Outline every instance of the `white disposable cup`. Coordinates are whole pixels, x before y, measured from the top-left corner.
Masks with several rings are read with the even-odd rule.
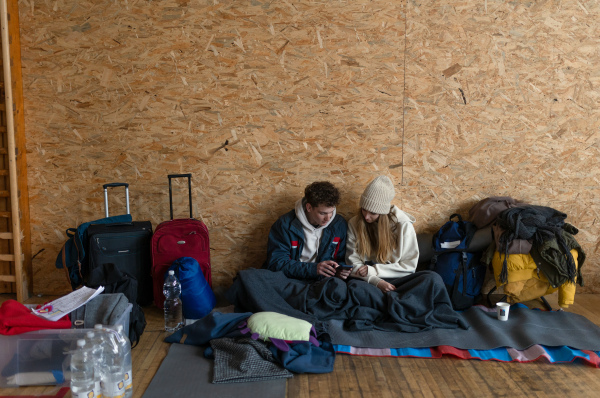
[[[509,316],[510,304],[505,302],[499,302],[496,304],[497,314],[497,318],[502,321],[507,321]]]

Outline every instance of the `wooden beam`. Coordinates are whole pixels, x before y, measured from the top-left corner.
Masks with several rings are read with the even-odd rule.
[[[9,1],[8,7],[10,48],[10,55],[11,63],[14,122],[14,131],[16,152],[16,162],[18,177],[17,181],[20,218],[20,227],[22,235],[21,245],[23,270],[22,286],[22,293],[24,301],[33,294],[33,280],[31,234],[29,198],[27,174],[26,147],[26,138],[22,70],[20,36],[19,11],[18,1]]]
[[[12,4],[10,17],[12,24],[9,28],[9,20],[7,0],[0,0],[0,11],[3,69],[4,75],[6,112],[7,130],[7,151],[9,167],[10,183],[11,213],[15,215],[11,219],[13,238],[13,255],[0,255],[0,260],[16,262],[14,267],[17,299],[20,303],[29,297],[25,288],[28,283],[23,283],[27,278],[27,273],[23,270],[20,221],[19,212],[19,193],[16,155],[17,151],[15,137],[15,112],[16,106],[13,102],[13,75],[12,69],[16,68],[10,49],[14,39],[19,37],[18,14],[18,7],[14,1],[9,2]],[[3,260],[12,256],[12,260]],[[13,24],[16,17],[17,25]]]

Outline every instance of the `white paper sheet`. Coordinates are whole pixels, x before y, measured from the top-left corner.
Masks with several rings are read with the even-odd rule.
[[[103,292],[104,288],[105,287],[101,286],[97,289],[93,289],[88,287],[83,287],[44,305],[41,308],[32,310],[33,313],[48,320],[56,321],[78,308],[82,306],[95,297]]]

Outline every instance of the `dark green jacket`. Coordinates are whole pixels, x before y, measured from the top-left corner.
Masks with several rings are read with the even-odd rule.
[[[545,241],[542,245],[534,245],[530,253],[539,269],[543,272],[553,287],[557,287],[569,281],[569,277],[567,271],[567,256],[571,256],[571,253],[563,253],[555,239]],[[583,281],[581,273],[581,269],[586,257],[585,253],[573,235],[565,230],[561,232],[569,250],[575,249],[578,253],[577,265],[578,264],[576,275],[578,284],[583,287]],[[576,228],[573,232],[577,232]]]

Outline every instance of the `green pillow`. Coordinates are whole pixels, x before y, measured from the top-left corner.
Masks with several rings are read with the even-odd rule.
[[[271,338],[290,341],[309,341],[312,324],[306,321],[274,312],[259,312],[250,316],[247,321],[247,326],[253,334],[258,334],[262,340],[268,340]]]

